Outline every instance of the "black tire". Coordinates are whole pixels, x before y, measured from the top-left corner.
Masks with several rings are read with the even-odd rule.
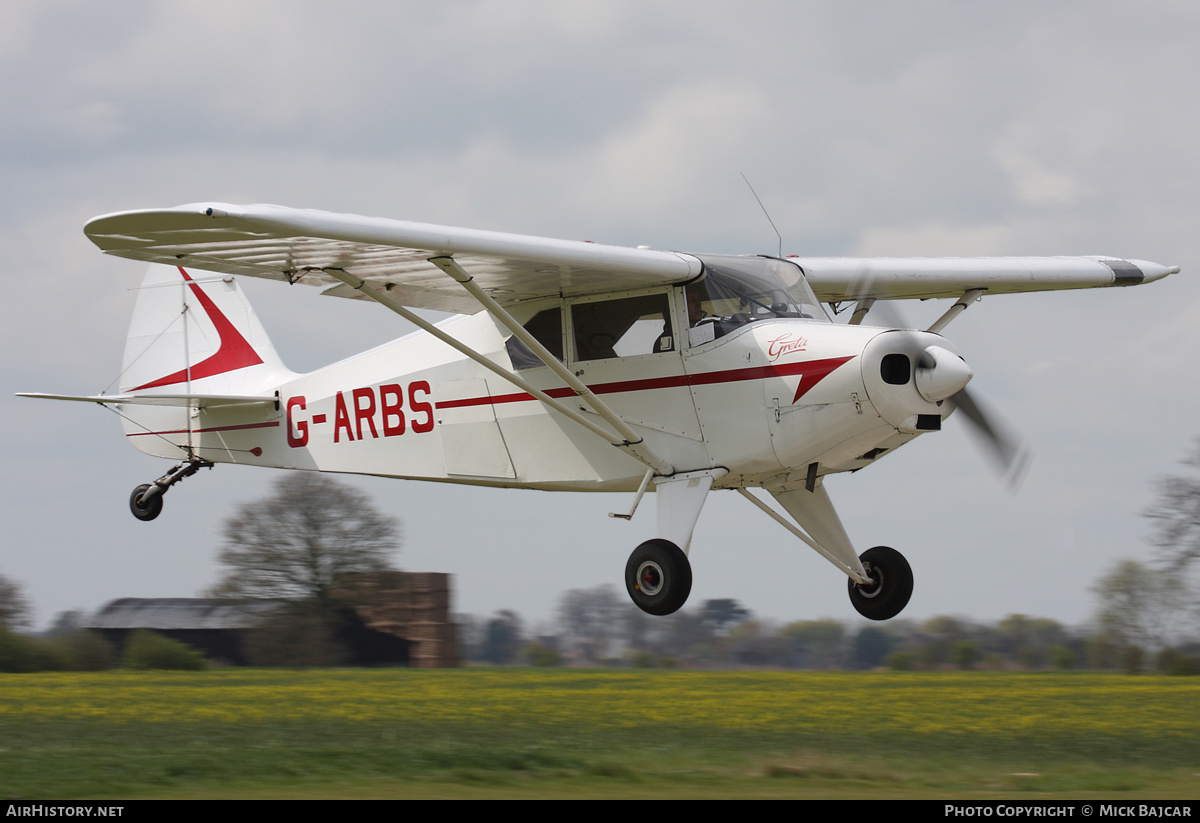
[[[161,493],[154,496],[144,503],[141,499],[143,494],[151,488],[150,484],[144,484],[135,488],[131,495],[129,503],[132,514],[138,519],[144,521],[154,520],[161,513],[163,506],[163,497]]]
[[[863,552],[860,558],[869,575],[876,582],[869,586],[857,584],[853,579],[849,580],[849,595],[854,608],[863,616],[872,620],[887,620],[899,614],[909,602],[913,588],[913,576],[911,568],[903,555],[890,547],[878,546]]]
[[[628,592],[634,603],[645,612],[654,615],[669,615],[682,607],[688,598],[692,585],[692,571],[687,557],[681,549],[673,543],[664,539],[652,539],[641,544],[632,553],[627,563],[625,577]]]

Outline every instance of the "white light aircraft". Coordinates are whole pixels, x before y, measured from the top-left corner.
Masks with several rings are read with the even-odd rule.
[[[132,491],[130,509],[142,521],[158,517],[166,490],[202,467],[230,463],[530,489],[634,493],[630,519],[647,489],[656,491],[657,536],[636,547],[626,564],[625,583],[634,602],[649,614],[670,614],[683,606],[693,583],[688,551],[703,502],[713,489],[734,489],[847,574],[851,604],[868,619],[889,619],[905,608],[914,584],[908,561],[888,546],[856,552],[823,486],[827,474],[857,470],[930,431],[959,407],[1013,469],[1021,461],[1016,444],[991,425],[964,389],[973,373],[941,329],[982,295],[1142,284],[1178,272],[1178,267],[1106,257],[841,259],[693,254],[619,247],[260,205],[243,207],[216,203],[104,215],[86,225],[86,235],[106,253],[152,263],[138,296],[126,347],[118,395],[26,395],[109,404],[121,414],[126,435],[142,452],[180,462],[163,476]],[[292,373],[284,366],[234,279],[235,274],[321,287],[327,295],[376,301],[422,330],[309,374]],[[954,304],[926,331],[861,325],[876,300],[951,298]],[[445,311],[459,315],[434,325],[413,309]],[[848,323],[832,322],[822,303],[837,313],[854,306]],[[787,516],[749,490],[766,489]]]

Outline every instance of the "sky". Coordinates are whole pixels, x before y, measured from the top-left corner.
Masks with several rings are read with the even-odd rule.
[[[14,398],[14,391],[96,394],[116,378],[141,264],[101,255],[81,230],[97,214],[197,202],[266,203],[620,245],[719,253],[775,253],[779,242],[741,175],[751,180],[790,253],[808,256],[1110,255],[1182,266],[1182,273],[1139,288],[986,297],[944,330],[976,371],[972,389],[1027,439],[1035,457],[1022,487],[1010,493],[956,420],[859,473],[828,478],[826,486],[856,546],[893,545],[909,558],[917,582],[904,618],[951,614],[988,621],[1018,612],[1082,625],[1095,610],[1091,587],[1120,558],[1151,559],[1145,508],[1200,434],[1200,385],[1191,359],[1200,351],[1199,158],[1194,79],[1200,75],[1200,6],[1184,1],[973,4],[953,2],[367,2],[4,2],[0,8],[0,246],[5,265],[0,368],[0,572],[22,584],[41,627],[64,609],[95,609],[118,597],[195,597],[217,581],[221,521],[271,490],[271,470],[221,465],[172,488],[158,521],[139,523],[126,508],[130,490],[170,468],[125,444],[116,415],[95,406]],[[627,523],[605,515],[629,509],[630,496],[495,490],[374,478],[346,478],[371,504],[403,521],[402,568],[455,574],[455,610],[482,615],[509,608],[550,631],[564,591],[620,583],[628,552],[654,533],[653,505]],[[859,626],[840,572],[731,491],[709,495],[692,544],[692,605],[732,596],[764,620],[833,618]],[[289,368],[306,372],[411,330],[384,308],[269,282],[248,282],[245,289]],[[903,304],[904,318],[927,325],[945,305]]]

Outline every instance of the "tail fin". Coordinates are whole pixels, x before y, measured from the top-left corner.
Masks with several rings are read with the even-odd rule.
[[[119,384],[125,402],[118,401],[126,434],[141,451],[168,459],[196,455],[216,460],[232,459],[233,453],[223,430],[255,427],[277,414],[274,391],[293,374],[283,364],[234,277],[152,263],[141,286],[130,325]],[[261,396],[263,404],[253,402]]]
[[[120,381],[121,393],[247,395],[264,392],[290,373],[283,364],[235,279],[231,276],[188,271],[181,267],[152,264],[141,286],[128,333]]]

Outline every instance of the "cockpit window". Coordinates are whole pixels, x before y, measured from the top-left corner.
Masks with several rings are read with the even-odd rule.
[[[618,299],[575,303],[571,308],[575,347],[575,359],[579,361],[657,353],[671,349],[665,329],[669,326],[669,301],[666,292]]]
[[[785,260],[760,257],[724,257],[712,255],[701,255],[706,271],[701,279],[689,284],[685,289],[689,302],[690,343],[697,346],[754,321],[775,318],[802,318],[828,322],[828,318],[807,284],[799,267]],[[701,317],[697,320],[691,307],[698,293]]]

